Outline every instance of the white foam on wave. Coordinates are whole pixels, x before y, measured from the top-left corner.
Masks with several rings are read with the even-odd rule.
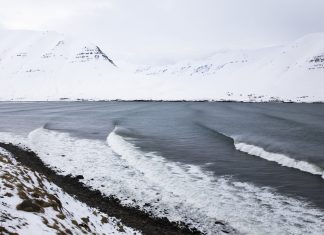
[[[0,141],[3,143],[11,143],[17,146],[23,147],[27,147],[28,145],[28,138],[25,136],[19,135],[9,132],[0,132]]]
[[[235,141],[234,144],[236,149],[243,152],[248,153],[248,154],[260,157],[269,161],[275,162],[283,166],[297,169],[301,171],[310,173],[316,175],[320,175],[324,180],[324,172],[322,168],[306,161],[294,159],[283,154],[267,152],[266,150],[261,147],[241,142]]]
[[[165,216],[174,221],[183,221],[192,224],[208,234],[219,234],[222,227],[220,224],[215,224],[215,220],[227,221],[230,225],[242,233],[251,234],[322,234],[324,226],[324,211],[310,207],[304,202],[277,194],[266,188],[260,188],[246,183],[236,182],[230,179],[222,177],[216,177],[196,166],[167,161],[164,157],[151,153],[145,153],[135,146],[130,140],[119,135],[114,131],[107,137],[107,143],[97,140],[79,139],[66,134],[40,128],[28,134],[28,146],[37,153],[45,163],[52,167],[62,174],[83,175],[83,182],[91,187],[98,189],[106,195],[115,195],[125,204],[138,206],[160,217]],[[148,208],[145,203],[149,203],[153,206]],[[233,229],[231,233],[236,234]]]

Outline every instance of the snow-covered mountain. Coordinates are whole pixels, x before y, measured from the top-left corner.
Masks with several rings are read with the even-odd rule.
[[[0,100],[42,100],[83,99],[106,100],[116,99],[133,100],[223,100],[256,101],[282,100],[289,101],[324,101],[324,33],[308,35],[287,45],[253,50],[228,50],[220,51],[207,58],[199,60],[182,62],[173,65],[157,66],[143,66],[134,70],[132,66],[116,66],[113,60],[97,46],[79,39],[68,38],[63,35],[53,32],[17,31],[0,31]]]
[[[324,96],[324,34],[319,33],[306,36],[287,45],[266,48],[254,50],[228,50],[220,51],[212,56],[202,60],[181,62],[176,64],[157,67],[152,67],[148,66],[140,68],[135,72],[154,77],[183,77],[195,79],[200,79],[202,83],[213,79],[210,89],[215,89],[215,91],[228,91],[226,98],[238,100],[247,95],[254,99],[278,99],[300,101],[323,100]]]
[[[28,72],[43,72],[50,73],[59,70],[60,66],[65,66],[66,64],[81,63],[95,61],[99,64],[104,61],[106,63],[115,66],[114,62],[105,54],[101,50],[97,45],[83,43],[75,40],[67,39],[61,34],[54,32],[20,31],[0,31],[1,69],[10,73],[14,74]]]

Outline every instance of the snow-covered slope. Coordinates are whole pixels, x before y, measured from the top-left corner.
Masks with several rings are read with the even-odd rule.
[[[324,33],[319,33],[306,36],[287,45],[253,50],[228,50],[220,51],[212,56],[202,60],[194,61],[190,61],[159,67],[143,67],[135,72],[152,76],[177,77],[185,77],[195,79],[199,79],[203,82],[213,80],[213,85],[208,89],[213,89],[216,91],[228,91],[226,98],[230,99],[239,100],[243,97],[250,94],[251,99],[273,99],[279,99],[299,101],[312,101],[319,100],[323,101],[324,95]]]
[[[0,147],[0,196],[1,200],[0,209],[0,234],[140,234],[139,232],[125,226],[118,220],[105,214],[94,208],[91,208],[64,192],[54,184],[46,179],[44,175],[37,173],[29,168],[25,167],[18,163],[10,153]]]
[[[127,66],[117,67],[107,54],[101,50],[98,46],[85,42],[81,39],[73,39],[54,32],[14,31],[0,31],[0,100],[36,100],[83,99],[106,100],[116,99],[131,100],[139,99],[144,100],[220,100],[263,101],[276,100],[313,102],[318,101],[324,101],[324,33],[308,35],[287,45],[253,50],[228,50],[220,51],[212,56],[201,60],[181,62],[176,64],[156,67],[145,66],[134,70]]]

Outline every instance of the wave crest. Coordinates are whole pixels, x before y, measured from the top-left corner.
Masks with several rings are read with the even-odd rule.
[[[267,152],[266,150],[261,147],[236,141],[234,143],[236,149],[242,152],[249,153],[247,154],[257,156],[269,161],[275,162],[283,166],[297,169],[304,172],[310,173],[316,175],[320,175],[324,180],[324,170],[319,167],[311,163],[305,161],[299,160],[294,159],[283,154]]]

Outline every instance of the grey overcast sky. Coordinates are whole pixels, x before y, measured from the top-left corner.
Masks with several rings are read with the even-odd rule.
[[[182,59],[198,57],[210,54],[217,50],[224,48],[251,48],[268,46],[294,40],[306,34],[317,32],[324,32],[324,0],[0,0],[0,27],[11,29],[53,30],[79,37],[100,44],[113,58],[140,63],[167,63]]]

